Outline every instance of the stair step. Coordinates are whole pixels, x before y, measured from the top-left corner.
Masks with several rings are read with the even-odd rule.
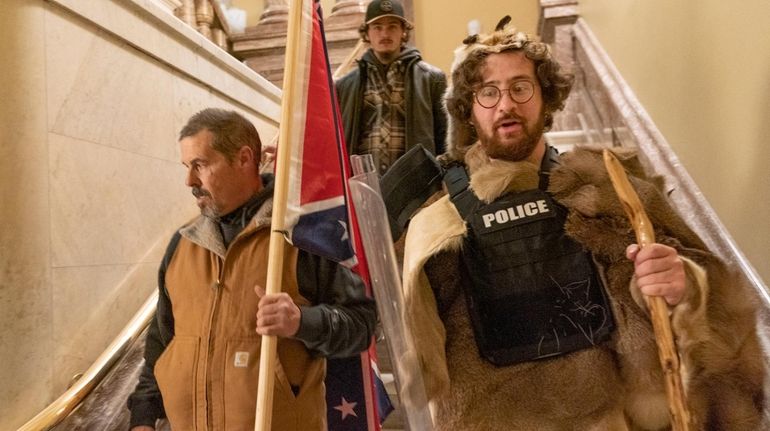
[[[382,431],[403,431],[406,429],[403,411],[400,407],[400,402],[391,359],[390,353],[385,340],[383,339],[377,342],[376,347],[378,360],[377,363],[381,378],[395,410],[390,413],[382,425]]]

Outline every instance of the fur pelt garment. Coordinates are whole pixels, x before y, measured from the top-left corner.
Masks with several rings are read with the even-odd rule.
[[[562,156],[559,165],[551,171],[549,193],[568,210],[565,232],[591,252],[610,299],[617,327],[609,342],[554,358],[496,367],[479,357],[459,276],[459,252],[467,229],[447,195],[420,211],[411,222],[406,240],[404,264],[405,321],[410,346],[421,371],[402,377],[406,401],[423,387],[430,402],[436,430],[657,430],[670,428],[663,376],[647,309],[634,283],[633,263],[624,257],[627,244],[635,243],[635,237],[605,170],[599,148],[579,148]],[[654,228],[657,242],[676,248],[685,262],[687,281],[686,295],[680,304],[671,308],[672,325],[681,359],[686,391],[699,428],[710,430],[765,430],[763,419],[765,367],[756,331],[755,297],[679,218],[661,191],[661,179],[647,177],[634,153],[618,153],[643,201]],[[538,167],[529,163],[488,159],[477,143],[464,156],[471,176],[470,186],[482,201],[490,202],[507,192],[537,188]]]

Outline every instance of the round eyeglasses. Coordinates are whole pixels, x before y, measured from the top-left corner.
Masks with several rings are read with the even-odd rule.
[[[513,101],[520,105],[526,103],[534,96],[534,84],[529,81],[516,81],[507,89],[501,89],[495,86],[490,85],[484,86],[474,92],[476,101],[484,108],[493,108],[498,105],[502,97],[502,92],[507,91]]]

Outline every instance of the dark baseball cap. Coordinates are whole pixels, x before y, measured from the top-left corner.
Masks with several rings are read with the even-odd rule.
[[[374,0],[368,5],[365,17],[365,22],[367,25],[379,19],[387,17],[392,17],[397,18],[406,23],[410,22],[405,19],[403,5],[398,0]]]

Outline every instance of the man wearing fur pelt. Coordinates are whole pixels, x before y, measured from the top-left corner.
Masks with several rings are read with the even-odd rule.
[[[406,240],[404,264],[405,318],[411,350],[417,356],[421,374],[402,376],[406,400],[422,380],[437,430],[663,430],[671,428],[662,372],[644,295],[661,295],[669,306],[689,406],[700,430],[765,430],[763,416],[765,371],[755,327],[753,295],[682,221],[661,192],[662,180],[646,175],[634,152],[618,152],[651,218],[657,242],[640,249],[607,174],[598,148],[580,148],[560,156],[547,146],[542,133],[552,125],[552,114],[562,108],[572,85],[572,77],[562,72],[545,45],[508,26],[505,18],[493,34],[469,37],[456,52],[451,85],[445,97],[449,115],[447,194],[420,211],[411,221]]]

